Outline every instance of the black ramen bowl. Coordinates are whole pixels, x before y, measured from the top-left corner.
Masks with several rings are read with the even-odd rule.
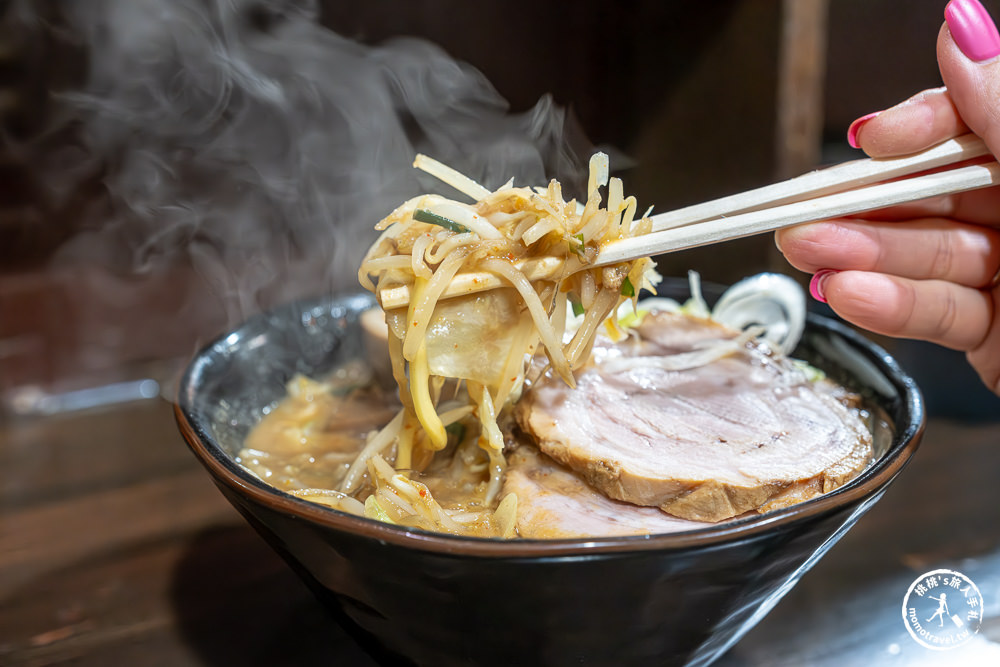
[[[346,627],[382,661],[424,665],[708,665],[752,628],[880,497],[917,448],[925,416],[917,386],[886,352],[838,322],[811,315],[796,356],[810,361],[884,411],[894,433],[877,444],[877,460],[856,479],[833,492],[788,508],[693,531],[662,535],[563,540],[498,540],[456,537],[402,528],[330,510],[276,490],[242,469],[233,460],[250,428],[285,394],[285,383],[297,372],[317,378],[364,351],[358,315],[374,302],[364,295],[296,303],[252,319],[199,352],[182,378],[176,415],[182,435],[229,501],[336,613]]]

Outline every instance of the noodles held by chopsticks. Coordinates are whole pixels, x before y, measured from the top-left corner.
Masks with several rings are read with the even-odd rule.
[[[435,517],[438,529],[452,527],[453,521],[439,506],[417,510],[412,504],[414,490],[406,486],[406,471],[422,471],[449,442],[449,423],[438,413],[446,381],[459,382],[466,391],[455,394],[473,410],[479,425],[476,443],[487,455],[489,463],[483,503],[492,507],[500,490],[504,471],[503,437],[496,421],[504,406],[516,400],[523,388],[526,370],[540,344],[552,370],[574,387],[574,371],[586,362],[600,325],[615,313],[622,302],[636,299],[641,288],[652,289],[658,280],[650,258],[609,266],[588,268],[604,243],[649,232],[652,223],[645,216],[635,221],[636,199],[624,196],[621,180],[608,177],[608,157],[600,152],[591,158],[586,202],[564,201],[561,185],[553,179],[546,188],[515,187],[511,181],[493,192],[458,172],[426,156],[418,156],[414,164],[470,197],[474,203],[463,203],[435,195],[423,195],[405,202],[376,226],[382,233],[363,258],[359,273],[360,284],[377,294],[384,288],[406,285],[411,294],[409,305],[386,312],[392,368],[403,406],[399,415],[369,441],[340,486],[343,493],[356,492],[366,468],[378,491],[366,503],[366,515],[385,520],[390,512],[397,519],[408,507],[425,517]],[[456,274],[471,271],[488,271],[510,286],[474,295],[441,299]],[[544,279],[531,280],[518,264],[534,258],[555,258],[562,269]],[[511,496],[498,505],[496,520],[510,533],[517,500]],[[567,311],[585,315],[571,340],[563,341]],[[607,206],[600,192],[607,185]],[[427,489],[417,489],[418,497],[424,499]]]

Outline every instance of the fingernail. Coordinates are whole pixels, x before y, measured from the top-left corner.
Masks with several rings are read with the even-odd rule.
[[[827,269],[822,269],[814,274],[809,283],[809,290],[812,297],[816,300],[822,303],[827,303],[827,299],[825,293],[825,289],[826,283],[830,277],[839,272]]]
[[[860,147],[857,141],[857,135],[862,125],[873,118],[879,115],[880,111],[876,111],[863,116],[853,121],[849,127],[847,134],[847,139],[850,146],[856,149]]]
[[[975,62],[982,62],[1000,55],[1000,36],[995,24],[986,10],[978,0],[951,0],[945,10],[945,19],[956,44],[965,55]]]

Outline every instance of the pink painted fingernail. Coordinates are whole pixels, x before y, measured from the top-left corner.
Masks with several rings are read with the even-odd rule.
[[[945,19],[956,44],[965,55],[975,62],[982,62],[1000,55],[1000,35],[995,24],[986,10],[978,0],[951,0],[945,10]]]
[[[873,118],[877,116],[882,112],[876,111],[863,116],[853,121],[849,127],[847,134],[847,139],[850,146],[856,149],[860,147],[857,141],[857,135],[862,125]]]
[[[827,280],[838,272],[834,270],[822,269],[814,274],[811,279],[809,285],[809,290],[812,297],[816,300],[822,303],[827,303],[827,299],[825,295],[825,288]]]

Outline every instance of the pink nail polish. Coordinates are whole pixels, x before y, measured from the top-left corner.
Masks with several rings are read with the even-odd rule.
[[[809,283],[809,290],[812,297],[816,300],[822,303],[827,303],[827,299],[825,293],[826,282],[830,277],[838,272],[834,270],[822,269],[814,274]]]
[[[978,0],[951,0],[945,10],[945,18],[952,36],[958,46],[965,55],[975,62],[982,62],[1000,55],[1000,35],[995,24],[986,10]]]
[[[847,139],[850,146],[856,149],[860,147],[857,141],[857,135],[862,125],[873,118],[879,115],[881,112],[877,111],[863,116],[853,121],[849,127],[847,134]]]

